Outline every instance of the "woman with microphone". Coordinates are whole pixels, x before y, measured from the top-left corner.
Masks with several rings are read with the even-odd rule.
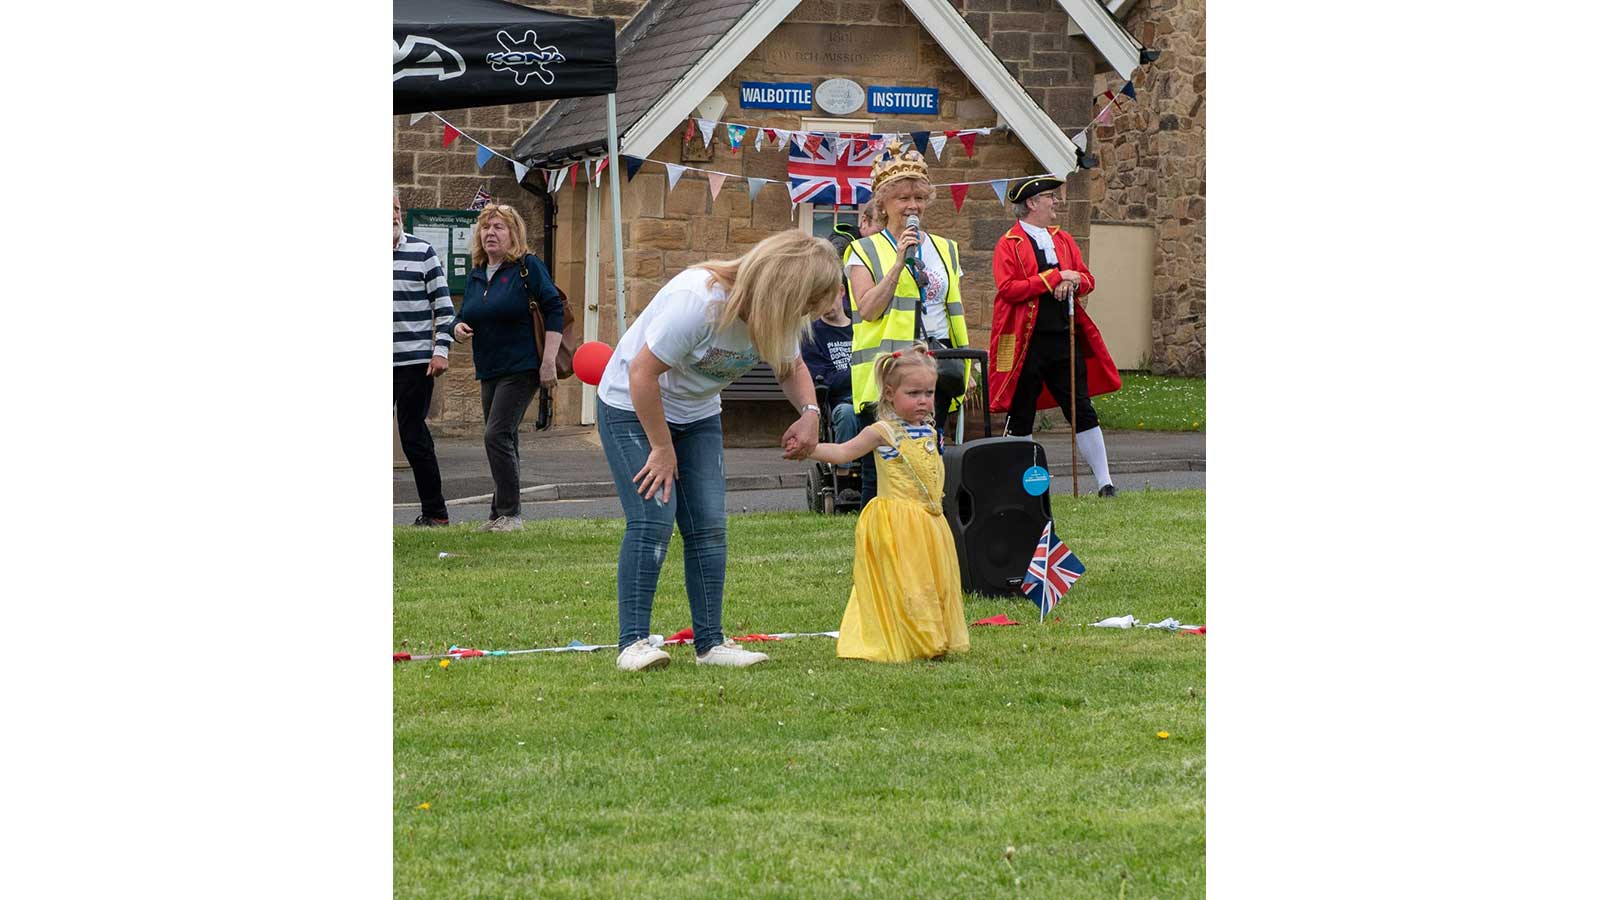
[[[875,164],[873,174],[873,197],[886,224],[883,230],[853,242],[846,263],[851,298],[860,316],[853,330],[852,359],[852,393],[858,414],[879,397],[872,375],[874,361],[879,354],[908,349],[916,340],[925,340],[932,349],[967,347],[967,327],[963,314],[959,280],[962,273],[957,243],[922,229],[920,218],[933,198],[923,154],[895,143],[889,147],[890,157]],[[942,432],[950,412],[959,406],[970,377],[970,362],[941,361],[936,386],[935,421]]]

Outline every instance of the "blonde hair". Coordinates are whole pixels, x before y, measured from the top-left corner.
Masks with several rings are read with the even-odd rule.
[[[889,390],[898,391],[907,369],[924,368],[937,376],[937,364],[925,342],[917,341],[908,349],[880,355],[874,362],[873,375],[879,387],[880,397],[884,397]],[[891,404],[881,401],[878,405],[878,419],[885,420],[896,417]]]
[[[482,227],[490,217],[499,217],[506,224],[510,239],[510,246],[503,255],[506,260],[521,260],[530,253],[526,238],[527,231],[523,219],[514,207],[502,204],[493,204],[484,208],[475,221],[472,240],[471,264],[475,268],[484,267],[488,261],[488,256],[482,245],[481,232]]]
[[[712,280],[728,293],[718,316],[717,329],[726,329],[737,319],[745,321],[753,344],[782,380],[795,368],[791,350],[806,333],[811,322],[829,310],[841,287],[841,257],[828,241],[792,229],[764,239],[737,259],[707,261],[692,267],[708,270]]]

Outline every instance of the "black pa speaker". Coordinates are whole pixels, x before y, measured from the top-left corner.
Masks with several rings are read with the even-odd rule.
[[[947,448],[944,458],[945,469],[944,516],[952,531],[959,562],[963,591],[999,597],[1017,594],[1050,513],[1049,490],[1038,496],[1028,494],[1023,485],[1023,474],[1030,466],[1048,467],[1043,448],[1029,437],[1008,436],[975,440]]]

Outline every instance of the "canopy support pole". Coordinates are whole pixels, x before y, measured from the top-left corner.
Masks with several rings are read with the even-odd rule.
[[[613,174],[610,180],[610,191],[613,232],[616,308],[618,324],[617,339],[619,345],[626,330],[624,277],[620,191],[620,184],[624,170],[619,159],[615,92],[607,95],[607,127],[608,131],[609,167]]]

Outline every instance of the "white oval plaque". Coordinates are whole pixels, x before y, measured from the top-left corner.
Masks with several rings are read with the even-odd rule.
[[[854,112],[860,108],[865,101],[865,91],[857,82],[843,78],[834,78],[822,82],[815,90],[815,100],[822,110],[831,114],[842,115]]]

